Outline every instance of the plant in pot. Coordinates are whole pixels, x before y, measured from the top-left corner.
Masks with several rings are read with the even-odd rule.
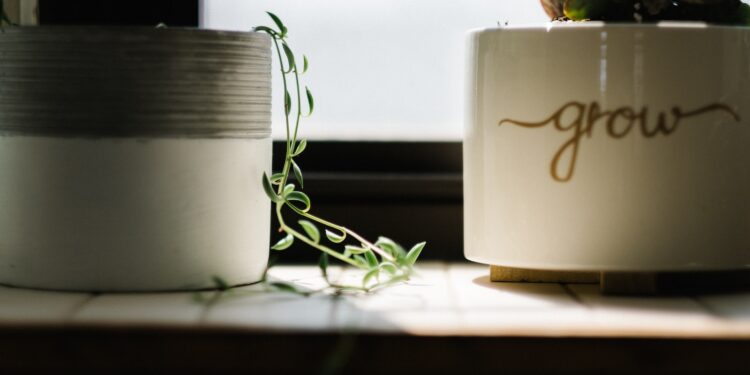
[[[177,28],[69,26],[38,26],[30,27],[5,27],[0,40],[4,53],[0,59],[0,120],[4,136],[0,140],[0,167],[5,175],[0,184],[0,283],[46,289],[120,291],[195,289],[213,286],[211,276],[218,273],[232,284],[256,281],[262,277],[268,255],[266,249],[269,234],[268,205],[257,179],[271,167],[270,110],[271,40],[266,35]]]
[[[750,152],[746,146],[750,138],[750,70],[750,30],[749,5],[737,0],[638,1],[634,0],[542,0],[542,4],[553,22],[540,27],[515,26],[473,31],[469,36],[468,99],[464,152],[466,245],[465,256],[475,261],[512,268],[566,271],[701,271],[745,269],[750,262],[750,215]]]
[[[286,28],[277,17],[271,16],[279,29],[261,28],[251,33],[177,28],[66,26],[9,27],[7,20],[0,41],[4,53],[0,57],[0,167],[5,175],[0,184],[0,282],[16,286],[62,290],[117,291],[186,290],[250,283],[264,279],[268,257],[271,198],[277,213],[286,208],[306,218],[297,229],[282,220],[282,230],[289,235],[273,248],[282,249],[295,237],[330,255],[368,271],[361,290],[368,290],[384,281],[405,279],[424,244],[418,246],[409,254],[387,239],[371,243],[347,228],[325,221],[309,213],[309,198],[288,182],[292,170],[301,189],[302,173],[295,161],[307,144],[296,139],[301,112],[297,105],[294,133],[288,135],[285,170],[266,179],[271,166],[270,110],[272,46],[284,59],[282,78],[298,77],[298,69],[286,39]],[[346,236],[357,239],[357,245],[349,245],[339,253],[322,244],[313,221],[327,226],[327,239],[342,244]],[[293,100],[285,89],[287,119]],[[306,96],[312,111],[312,95],[307,90]],[[296,101],[301,95],[297,84]]]

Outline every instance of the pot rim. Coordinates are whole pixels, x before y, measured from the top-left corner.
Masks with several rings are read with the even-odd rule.
[[[595,29],[593,30],[608,29],[657,30],[687,30],[691,31],[702,30],[750,30],[750,26],[713,24],[705,22],[693,21],[662,21],[651,23],[619,22],[592,21],[576,22],[565,22],[551,21],[543,24],[534,23],[530,24],[506,25],[491,27],[470,29],[468,33],[496,32],[503,31],[507,32],[526,31],[546,31],[548,32],[560,30],[578,30]]]
[[[3,53],[0,58],[0,133],[18,135],[44,135],[74,137],[175,137],[212,138],[267,138],[271,131],[271,39],[266,33],[208,30],[193,28],[160,28],[141,26],[53,26],[7,27],[0,37]]]
[[[91,31],[95,30],[102,31],[117,31],[121,32],[126,31],[134,32],[175,33],[214,34],[233,36],[256,35],[263,35],[270,38],[266,33],[251,30],[245,31],[214,29],[184,26],[169,26],[163,27],[136,25],[35,25],[31,26],[16,26],[4,27],[0,36],[6,33],[41,32],[81,31]]]

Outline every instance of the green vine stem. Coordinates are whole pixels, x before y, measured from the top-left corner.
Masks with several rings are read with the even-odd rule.
[[[414,264],[425,246],[426,242],[420,242],[407,251],[397,243],[385,237],[379,237],[376,242],[369,241],[351,229],[322,218],[310,213],[311,203],[310,199],[302,190],[304,186],[302,171],[295,159],[303,153],[307,146],[307,141],[298,139],[301,118],[312,115],[314,107],[314,100],[310,90],[306,85],[304,91],[308,112],[303,116],[302,90],[300,83],[300,76],[307,72],[309,64],[307,57],[303,55],[301,68],[288,42],[288,30],[279,17],[272,13],[267,12],[276,27],[260,26],[253,28],[258,32],[263,32],[271,36],[279,63],[283,87],[286,140],[286,149],[282,171],[271,176],[264,174],[262,181],[264,191],[275,206],[274,211],[280,225],[279,232],[286,234],[272,246],[271,250],[282,251],[288,249],[296,239],[321,252],[319,266],[329,286],[339,292],[346,291],[362,291],[366,292],[406,280],[412,275]],[[329,256],[365,272],[360,286],[342,285],[329,281],[327,271]],[[299,229],[293,227],[284,218],[285,211],[297,215]],[[296,100],[293,101],[289,92],[292,83]],[[289,182],[290,174],[294,174],[294,180],[299,186]],[[322,237],[318,226],[324,228],[325,237]],[[331,245],[322,244],[326,239]]]

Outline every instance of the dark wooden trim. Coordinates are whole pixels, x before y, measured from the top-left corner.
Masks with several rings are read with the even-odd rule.
[[[39,0],[39,19],[41,25],[135,25],[154,26],[161,22],[169,26],[198,27],[199,17],[199,0],[109,0],[105,1],[97,0]]]
[[[311,141],[305,152],[297,161],[305,164],[305,170],[310,171],[371,173],[455,173],[460,174],[462,170],[462,145],[461,141],[449,142],[388,142],[366,141]],[[279,169],[283,162],[285,141],[274,142],[275,168]]]
[[[460,142],[376,142],[362,141],[352,142],[310,141],[304,154],[294,160],[303,168],[306,183],[305,188],[319,200],[337,202],[388,202],[419,203],[423,202],[450,203],[462,203],[462,147]],[[274,144],[274,171],[282,170],[285,142],[277,140]]]
[[[91,326],[40,327],[36,326],[0,327],[0,372],[5,373],[47,373],[176,372],[265,374],[270,373],[351,373],[466,374],[535,374],[550,373],[575,374],[743,374],[748,372],[747,355],[750,351],[750,340],[717,340],[618,338],[440,336],[414,336],[403,334],[312,333],[253,331],[234,327],[225,329]]]
[[[462,179],[459,173],[397,173],[313,172],[305,174],[306,186],[306,191],[315,196],[317,203],[354,203],[358,202],[420,204],[430,203],[439,204],[462,204]]]
[[[303,155],[297,159],[304,172],[305,185],[304,190],[313,199],[313,212],[349,227],[372,239],[384,235],[408,247],[423,240],[429,242],[421,258],[427,260],[463,260],[463,199],[461,142],[353,142],[311,141]],[[314,262],[320,254],[302,245],[295,245],[289,250],[279,254],[282,262],[303,263]],[[282,168],[285,142],[274,142],[274,171]],[[272,239],[276,240],[280,234],[273,232]]]

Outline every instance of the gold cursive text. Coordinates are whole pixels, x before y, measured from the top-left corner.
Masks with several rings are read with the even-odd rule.
[[[540,122],[526,122],[510,119],[502,119],[497,125],[511,124],[527,128],[540,128],[550,124],[557,131],[571,133],[570,138],[565,141],[555,154],[550,165],[550,172],[553,179],[560,182],[568,182],[574,174],[580,143],[583,136],[590,138],[597,123],[602,123],[606,128],[606,135],[614,139],[622,139],[637,127],[645,138],[653,138],[660,134],[668,136],[677,130],[683,120],[710,112],[724,112],[733,118],[737,122],[741,121],[739,115],[731,108],[724,104],[714,103],[692,110],[684,110],[677,106],[672,107],[669,113],[659,112],[656,117],[656,124],[652,129],[649,125],[648,108],[644,106],[638,111],[631,107],[625,106],[617,108],[613,110],[603,111],[597,102],[592,102],[587,105],[580,102],[572,101],[565,104],[546,119]],[[566,166],[560,166],[560,160],[568,153],[568,162]],[[562,119],[572,119],[564,123]]]

